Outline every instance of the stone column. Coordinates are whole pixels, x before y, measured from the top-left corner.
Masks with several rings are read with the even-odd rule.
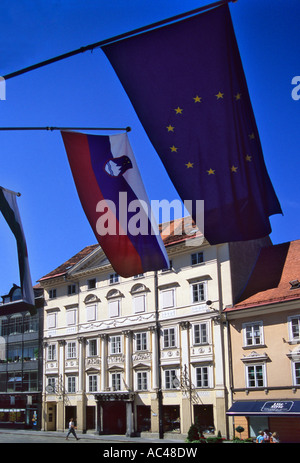
[[[57,420],[57,430],[60,431],[65,432],[65,402],[64,398],[65,394],[65,350],[66,340],[59,340],[58,343],[59,347],[58,360],[59,364],[58,379],[58,396],[59,398],[57,404],[57,414],[56,418]]]
[[[130,391],[132,390],[132,379],[133,381],[132,374],[132,333],[130,330],[126,330],[121,333],[124,334],[125,338],[125,381],[126,389]]]
[[[77,428],[79,432],[86,432],[86,405],[85,382],[85,371],[84,367],[85,363],[85,353],[86,339],[83,337],[78,338],[79,347],[78,364],[79,364],[78,369],[78,384],[77,407]]]
[[[181,418],[180,416],[181,426],[181,432],[187,432],[192,423],[192,396],[191,398],[192,390],[192,383],[190,361],[190,351],[189,332],[190,324],[188,321],[180,322],[181,348],[181,356],[182,368],[180,381],[181,387],[182,401]]]
[[[101,340],[101,383],[100,387],[101,391],[105,391],[107,387],[107,334],[103,333],[105,334],[100,334],[99,336]]]

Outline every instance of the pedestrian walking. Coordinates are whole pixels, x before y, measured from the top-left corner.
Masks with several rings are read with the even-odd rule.
[[[267,429],[265,429],[264,434],[264,443],[270,443],[271,436],[271,432]]]
[[[69,430],[66,437],[66,440],[68,440],[69,435],[72,433],[76,439],[77,440],[79,440],[76,434],[75,429],[76,429],[75,426],[73,419],[74,418],[70,418],[69,426]]]
[[[256,443],[263,443],[264,441],[264,433],[263,431],[259,431],[259,433],[256,439]]]
[[[273,434],[272,434],[270,442],[273,443],[280,443],[279,436],[277,432],[273,432]]]

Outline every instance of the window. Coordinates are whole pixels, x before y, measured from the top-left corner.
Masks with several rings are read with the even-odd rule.
[[[299,341],[300,339],[300,316],[295,316],[297,317],[290,317],[288,318],[289,334],[289,340],[292,341],[296,340]]]
[[[92,278],[94,279],[89,279],[87,282],[88,289],[95,289],[96,287],[96,278]]]
[[[119,275],[116,273],[112,273],[114,274],[110,274],[109,277],[109,283],[111,284],[118,283],[119,281]]]
[[[4,336],[8,335],[8,321],[7,317],[1,317],[0,320],[0,336]]]
[[[121,337],[122,336],[111,336],[110,339],[110,353],[113,354],[118,354],[122,352]]]
[[[26,391],[31,391],[29,392],[37,391],[38,389],[37,371],[26,371],[24,372],[23,381],[23,390]]]
[[[13,372],[8,372],[8,376],[7,389],[8,392],[18,391],[22,391],[22,372],[20,371],[15,371]]]
[[[74,376],[68,376],[67,381],[67,391],[70,393],[75,393],[76,391],[76,377]]]
[[[48,360],[52,360],[50,361],[56,360],[56,345],[54,344],[52,344],[48,346]]]
[[[138,313],[145,312],[146,302],[146,297],[143,293],[143,295],[140,295],[133,297],[133,307],[134,313]]]
[[[247,387],[251,388],[258,387],[265,387],[265,366],[260,364],[258,365],[247,365],[246,367],[246,371]]]
[[[148,389],[148,375],[147,371],[140,371],[142,372],[137,372],[137,390],[142,391],[144,391]]]
[[[98,385],[97,375],[89,375],[89,392],[96,392],[97,390],[97,383]]]
[[[113,300],[108,302],[109,312],[109,316],[112,317],[118,317],[120,314],[120,300]]]
[[[203,344],[207,344],[208,342],[208,324],[206,323],[200,323],[202,324],[197,324],[193,326],[194,342],[195,345]]]
[[[53,299],[57,297],[57,293],[56,289],[50,289],[49,292],[49,299]]]
[[[170,288],[172,289],[163,290],[161,291],[160,296],[160,304],[162,309],[174,307],[175,305],[175,288]]]
[[[192,295],[192,302],[194,303],[204,301],[206,300],[205,293],[205,283],[195,283],[191,285]]]
[[[47,385],[52,386],[52,387],[55,392],[56,384],[56,377],[48,377],[47,380]]]
[[[263,344],[263,327],[262,322],[256,322],[252,323],[246,324],[243,325],[244,335],[244,346],[248,346],[261,345]]]
[[[23,346],[23,357],[24,361],[30,361],[37,360],[39,355],[39,350],[38,341],[33,341],[29,342],[25,342]]]
[[[199,367],[196,367],[196,387],[199,388],[205,388],[209,387],[209,367],[207,366],[203,366]]]
[[[69,359],[76,358],[76,343],[74,342],[68,342],[67,347],[67,358]]]
[[[23,320],[22,315],[14,315],[10,318],[9,327],[9,334],[12,335],[17,334],[21,334],[22,332],[23,324]]]
[[[91,339],[88,344],[89,348],[89,356],[96,356],[97,354],[97,340],[95,339]]]
[[[163,330],[163,344],[164,348],[167,348],[176,347],[175,330],[175,328],[168,328]]]
[[[199,253],[195,253],[191,254],[191,265],[196,265],[202,263],[203,263],[204,259],[203,258],[203,252],[197,252]]]
[[[71,326],[76,324],[76,310],[72,309],[73,310],[69,309],[66,312],[66,321],[68,326]]]
[[[112,373],[111,377],[112,383],[111,382],[112,388],[112,390],[115,391],[121,390],[121,374],[119,373]]]
[[[71,295],[76,294],[76,285],[74,284],[70,284],[72,285],[68,285],[68,295]]]
[[[293,373],[293,385],[296,386],[300,385],[300,362],[294,362],[292,363]]]
[[[52,329],[56,328],[57,320],[57,314],[56,312],[52,312],[47,314],[47,329]]]
[[[147,350],[147,333],[145,332],[138,332],[140,333],[136,333],[136,350],[138,351],[142,351]]]
[[[7,358],[8,362],[14,362],[14,363],[18,362],[22,362],[22,347],[20,343],[15,343],[17,344],[11,343],[9,344],[8,345]]]
[[[26,313],[24,319],[24,333],[31,332],[37,332],[38,330],[38,315],[30,315],[30,313]]]
[[[95,321],[96,319],[96,306],[95,304],[93,305],[86,306],[86,321]]]
[[[165,389],[176,389],[177,387],[177,381],[174,380],[177,380],[177,375],[176,377],[177,370],[175,369],[171,369],[169,370],[165,370]]]

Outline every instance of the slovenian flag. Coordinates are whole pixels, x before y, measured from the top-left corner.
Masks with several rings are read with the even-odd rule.
[[[16,193],[1,187],[0,188],[0,210],[8,224],[16,239],[17,245],[19,265],[20,279],[23,301],[30,305],[29,309],[33,315],[34,312],[32,306],[35,306],[34,294],[33,290],[28,258],[27,247],[16,198]]]
[[[100,245],[114,269],[120,276],[128,277],[169,267],[169,260],[155,220],[152,215],[150,203],[145,190],[136,161],[134,156],[126,133],[108,136],[84,134],[76,132],[62,131],[62,136],[78,195],[87,218]]]

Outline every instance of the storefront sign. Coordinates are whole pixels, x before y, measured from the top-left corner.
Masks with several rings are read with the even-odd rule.
[[[261,409],[261,411],[266,412],[275,412],[273,413],[287,412],[291,409],[294,403],[293,401],[276,401],[272,402],[268,401],[270,402],[265,402]]]

